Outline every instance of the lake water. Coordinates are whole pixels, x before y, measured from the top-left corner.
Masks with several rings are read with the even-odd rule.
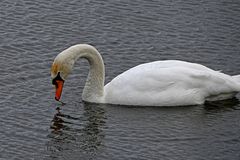
[[[65,84],[62,99],[67,105],[62,106],[54,100],[54,87],[51,83],[50,72],[51,63],[56,55],[64,49],[74,44],[81,43],[88,43],[94,45],[102,55],[106,66],[106,82],[129,68],[142,63],[158,60],[175,59],[199,63],[231,75],[240,74],[240,1],[212,0],[187,1],[183,0],[171,1],[161,0],[137,1],[123,0],[107,1],[97,0],[81,0],[65,1],[53,0],[49,1],[15,0],[1,0],[0,5],[0,135],[0,160],[27,160],[34,159],[57,160],[96,159],[103,160],[107,159],[122,160],[132,159],[141,160],[158,159],[181,160],[211,160],[222,159],[240,160],[240,95],[235,99],[198,106],[178,107],[131,107],[111,105],[86,104],[81,101],[81,94],[88,71],[89,66],[86,60],[79,60]],[[60,111],[55,109],[61,107]]]

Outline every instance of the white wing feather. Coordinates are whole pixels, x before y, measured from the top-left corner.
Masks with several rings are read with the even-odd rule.
[[[139,65],[121,74],[115,78],[105,86],[105,102],[108,103],[132,105],[153,105],[151,106],[160,105],[164,106],[183,105],[187,105],[200,104],[204,103],[205,99],[210,96],[218,95],[220,93],[227,93],[236,91],[240,91],[240,87],[236,84],[232,77],[216,71],[210,69],[204,66],[198,64],[185,62],[181,61],[167,60],[169,61],[158,61],[150,63]]]

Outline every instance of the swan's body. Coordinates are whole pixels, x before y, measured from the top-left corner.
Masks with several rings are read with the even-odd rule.
[[[56,57],[52,67],[52,79],[56,78],[59,72],[60,79],[65,79],[72,69],[75,61],[80,57],[88,59],[90,65],[90,69],[87,81],[83,91],[82,99],[88,102],[103,103],[127,105],[158,106],[166,106],[189,105],[202,104],[206,101],[221,100],[231,98],[240,91],[240,76],[230,76],[225,74],[208,68],[199,64],[173,60],[162,61],[158,61],[142,64],[128,70],[114,78],[113,80],[104,86],[104,75],[105,77],[104,65],[101,56],[95,48],[89,45],[84,44],[80,44],[71,47],[63,51]],[[61,94],[56,99],[59,101]]]

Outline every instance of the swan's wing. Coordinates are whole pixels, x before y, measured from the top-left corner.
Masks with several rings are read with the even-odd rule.
[[[121,74],[115,78],[109,83],[105,86],[106,96],[106,101],[111,103],[116,102],[123,105],[125,101],[129,106],[129,103],[142,105],[146,104],[159,105],[161,102],[161,105],[179,105],[194,104],[203,103],[205,97],[223,92],[229,92],[233,90],[235,86],[232,84],[231,77],[222,73],[217,72],[210,69],[204,66],[197,64],[179,61],[159,61],[157,62],[149,63],[137,66]]]

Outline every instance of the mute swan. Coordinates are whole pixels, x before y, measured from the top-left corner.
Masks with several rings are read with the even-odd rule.
[[[110,82],[104,86],[105,72],[104,64],[101,55],[93,46],[86,44],[77,44],[59,53],[52,64],[51,72],[52,82],[55,86],[56,90],[55,98],[58,102],[61,96],[63,85],[65,80],[73,68],[75,61],[79,58],[86,58],[90,65],[90,69],[86,83],[83,91],[82,98],[83,101],[98,103],[102,103],[126,105],[155,106],[168,106],[191,105],[202,104],[206,101],[222,100],[234,97],[240,90],[240,75],[234,76],[230,76],[225,74],[208,68],[199,64],[174,60],[158,61],[142,64],[128,70],[117,76]]]

